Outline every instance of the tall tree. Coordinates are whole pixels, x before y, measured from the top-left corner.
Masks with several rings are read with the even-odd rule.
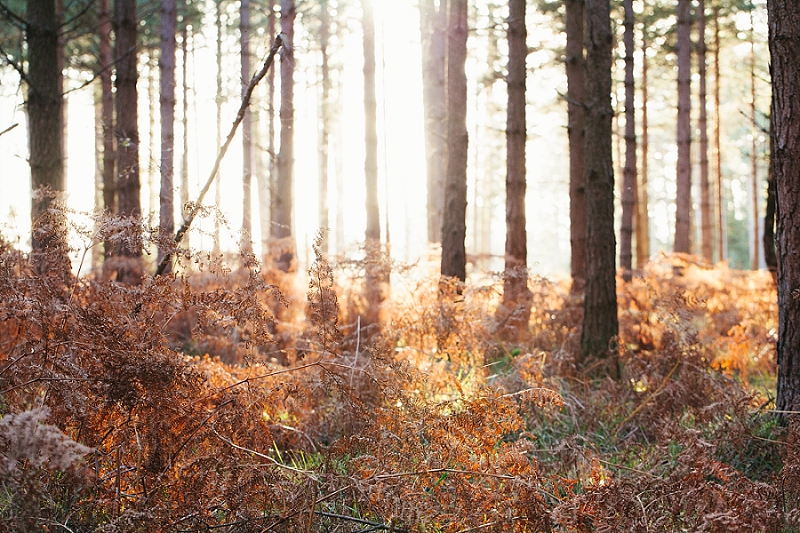
[[[380,224],[378,194],[378,146],[377,123],[377,104],[375,82],[376,63],[375,58],[375,30],[372,0],[362,0],[363,20],[363,42],[364,64],[363,68],[364,82],[365,147],[365,163],[366,209],[366,231],[365,235],[369,245],[380,241]]]
[[[137,65],[137,20],[135,0],[115,0],[115,36],[116,85],[115,108],[116,112],[115,135],[117,142],[117,214],[137,219],[141,216],[139,166],[139,144],[137,90],[136,85],[138,76]],[[136,238],[121,243],[119,251],[120,260],[116,266],[118,280],[125,283],[139,283],[143,273],[141,244]]]
[[[116,157],[114,147],[114,130],[113,125],[114,99],[112,89],[112,66],[111,31],[112,27],[109,0],[98,0],[97,9],[98,24],[97,29],[99,44],[100,82],[101,92],[102,126],[102,173],[103,209],[106,214],[116,214],[116,178],[115,169]],[[104,241],[104,258],[109,257],[112,252],[112,244]]]
[[[800,256],[797,252],[800,248],[800,220],[795,214],[800,201],[800,102],[796,97],[796,88],[800,86],[800,5],[793,0],[768,0],[769,45],[772,65],[774,146],[773,160],[777,199],[777,237],[779,326],[777,348],[778,373],[776,406],[778,411],[783,413],[785,420],[800,411],[800,300],[793,295],[800,284]]]
[[[584,0],[565,0],[566,14],[565,26],[566,30],[566,63],[568,115],[569,157],[570,230],[572,290],[582,289],[586,274],[586,220],[584,166],[585,132],[584,90],[585,83],[584,42]]]
[[[634,23],[633,0],[624,0],[624,26],[625,70],[624,86],[625,90],[625,161],[623,169],[622,200],[622,220],[620,234],[620,265],[623,270],[624,280],[629,281],[631,277],[632,259],[632,243],[634,211],[636,206],[637,186],[635,118],[634,99],[635,95],[634,78]]]
[[[295,246],[292,241],[293,174],[294,164],[294,57],[293,51],[294,23],[296,15],[295,0],[281,0],[280,23],[282,33],[290,45],[282,48],[281,71],[280,138],[280,151],[278,157],[275,196],[275,208],[273,212],[273,237],[281,241],[275,243],[278,248],[272,251],[277,268],[287,272],[293,264]]]
[[[446,171],[447,97],[445,86],[447,7],[447,0],[439,0],[437,7],[435,0],[423,0],[419,3],[422,55],[423,102],[425,122],[425,136],[427,187],[427,216],[428,242],[441,242],[441,225],[444,185]]]
[[[722,262],[726,256],[725,219],[722,198],[723,185],[722,178],[721,149],[721,101],[720,97],[721,81],[720,56],[720,7],[717,3],[713,9],[714,26],[713,37],[714,46],[713,55],[714,70],[715,74],[713,94],[714,108],[713,144],[715,180],[716,208],[716,223],[717,261]]]
[[[243,252],[252,252],[252,167],[253,163],[252,140],[252,129],[251,114],[248,106],[245,112],[242,122],[243,164],[243,177],[242,181],[243,189],[242,223],[241,230],[241,247]],[[249,83],[251,74],[250,57],[250,0],[240,0],[240,34],[241,56],[241,86],[243,97]]]
[[[43,274],[50,269],[44,250],[53,241],[38,226],[55,196],[64,190],[63,103],[58,62],[58,19],[54,0],[33,0],[27,2],[26,38],[28,51],[28,88],[27,107],[29,126],[29,161],[31,172],[31,183],[33,191],[31,212],[32,224],[32,256],[36,270]],[[41,194],[35,193],[42,187],[50,188],[50,193]],[[69,263],[57,265],[59,269],[69,269]]]
[[[678,0],[677,7],[677,51],[678,79],[677,144],[678,151],[677,164],[676,213],[674,251],[682,253],[691,253],[691,240],[690,236],[691,216],[691,88],[691,0]]]
[[[635,235],[636,241],[637,259],[636,263],[638,268],[642,268],[648,261],[650,256],[650,234],[649,211],[648,178],[649,134],[648,105],[648,63],[647,54],[648,48],[647,23],[642,26],[642,40],[641,45],[642,49],[641,88],[641,152],[641,169],[638,173],[639,179],[637,186]]]
[[[750,27],[749,31],[750,49],[750,93],[751,147],[750,159],[751,165],[751,180],[750,184],[751,194],[751,216],[752,232],[750,248],[751,262],[751,270],[758,270],[760,262],[759,202],[758,163],[757,145],[758,131],[756,99],[756,74],[755,70],[756,56],[754,18],[754,6],[750,5]]]
[[[266,146],[258,146],[261,153],[266,154],[267,160],[266,169],[262,167],[256,174],[257,178],[259,214],[259,218],[262,246],[262,253],[266,253],[271,232],[271,215],[272,207],[270,203],[273,195],[272,186],[275,172],[274,141],[275,136],[274,121],[275,114],[274,109],[274,69],[270,69],[268,76],[268,82],[266,90],[266,111],[267,131]],[[267,27],[268,42],[275,42],[275,25],[276,19],[274,5],[274,0],[268,0],[266,7],[268,14],[266,23]],[[263,155],[259,155],[257,161],[263,161]]]
[[[216,46],[215,50],[216,66],[216,85],[215,104],[216,108],[215,153],[219,153],[222,145],[222,109],[224,101],[223,88],[223,52],[222,48],[223,38],[223,17],[222,0],[216,0],[215,11],[215,20]],[[214,216],[214,241],[212,247],[212,253],[218,255],[221,250],[221,223],[220,216]],[[221,188],[222,176],[218,175],[215,181],[215,206],[219,207],[221,203]],[[271,38],[270,42],[274,42]]]
[[[184,14],[181,31],[181,54],[182,60],[181,65],[182,75],[181,79],[182,85],[182,112],[181,116],[182,126],[182,151],[179,194],[182,217],[185,221],[189,215],[187,208],[189,200],[189,139],[188,135],[189,129],[189,83],[188,78],[189,48],[188,44],[190,39],[189,25],[186,15],[187,2],[184,0],[180,3],[184,9]],[[190,234],[186,234],[183,238],[183,243],[187,248],[189,245]]]
[[[618,331],[615,268],[614,199],[614,179],[611,138],[612,119],[611,92],[612,37],[610,17],[610,6],[608,0],[586,0],[586,74],[585,97],[586,121],[585,170],[587,228],[586,267],[586,280],[583,323],[581,337],[581,362],[591,359],[605,360],[607,373],[615,378],[619,376],[618,354],[614,344]]]
[[[527,32],[525,22],[526,10],[526,0],[509,0],[508,41],[509,49],[507,83],[508,100],[506,137],[507,143],[505,265],[503,296],[503,306],[510,314],[507,323],[513,331],[521,333],[525,331],[530,317],[532,296],[528,286],[526,214],[525,206],[526,188],[526,83]]]
[[[764,223],[763,240],[765,263],[774,280],[777,281],[777,271],[778,265],[775,244],[775,238],[776,202],[776,188],[773,165],[770,163],[768,171],[767,186],[767,198],[765,210]],[[770,114],[770,160],[774,151],[774,140],[772,120],[772,116]]]
[[[160,57],[159,62],[160,84],[161,149],[160,181],[159,222],[159,234],[165,238],[171,240],[174,232],[174,189],[173,185],[174,167],[174,133],[175,111],[175,74],[177,13],[175,0],[161,0],[160,5],[161,18],[160,37]],[[158,256],[159,263],[168,251],[160,244]]]
[[[329,173],[330,115],[330,94],[331,90],[329,41],[330,35],[330,8],[328,0],[320,0],[320,26],[319,33],[321,64],[321,91],[319,109],[319,135],[318,150],[319,154],[318,181],[318,214],[320,227],[326,228],[330,227],[329,220],[328,195]],[[328,253],[328,232],[323,232],[320,246],[323,253]]]
[[[466,252],[465,248],[466,226],[468,139],[468,133],[466,121],[467,103],[467,83],[465,69],[467,50],[468,27],[467,20],[467,0],[451,0],[448,21],[447,74],[448,102],[448,158],[442,226],[442,249],[441,272],[443,276],[456,277],[464,282],[466,278]]]
[[[698,43],[697,47],[699,78],[699,115],[698,124],[699,132],[700,186],[701,200],[700,204],[701,226],[701,250],[703,258],[708,262],[713,262],[713,247],[709,173],[708,150],[707,113],[706,41],[705,36],[706,27],[705,0],[699,0],[697,10],[698,34]]]

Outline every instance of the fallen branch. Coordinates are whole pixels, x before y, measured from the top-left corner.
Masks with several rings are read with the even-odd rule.
[[[217,175],[221,162],[225,155],[242,120],[249,105],[252,94],[256,86],[265,76],[273,62],[275,55],[281,47],[287,48],[290,44],[285,41],[285,34],[279,33],[276,37],[274,43],[262,68],[254,75],[244,93],[239,110],[228,135],[218,154],[207,181],[201,190],[195,203],[175,235],[174,240],[176,244],[180,243],[183,237],[188,230],[195,217],[200,205]],[[173,253],[166,253],[155,271],[154,278],[163,274],[172,259]]]

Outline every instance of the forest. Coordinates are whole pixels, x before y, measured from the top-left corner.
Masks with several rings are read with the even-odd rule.
[[[800,5],[791,0],[392,0],[0,0],[0,530],[18,532],[569,532],[620,531],[800,532],[800,199]]]

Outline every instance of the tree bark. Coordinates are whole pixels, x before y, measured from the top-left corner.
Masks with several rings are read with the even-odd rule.
[[[465,248],[466,226],[468,135],[466,120],[467,104],[467,85],[465,69],[468,31],[467,16],[467,0],[451,0],[450,5],[447,60],[448,114],[448,159],[442,227],[442,249],[441,272],[442,276],[455,277],[463,282],[466,278],[466,253]]]
[[[318,210],[319,224],[321,228],[330,228],[328,203],[330,128],[330,99],[331,85],[329,61],[330,11],[328,0],[320,0],[320,28],[319,32],[321,63],[321,89],[319,113],[318,178]],[[328,230],[321,234],[320,250],[326,255],[329,250]]]
[[[170,246],[174,231],[174,188],[173,184],[174,168],[174,141],[176,33],[177,17],[175,0],[163,0],[160,4],[161,15],[159,72],[160,76],[161,155],[160,175],[159,220],[159,235],[166,241],[159,244],[158,260],[159,264],[166,253],[170,253],[164,246]]]
[[[624,81],[625,91],[625,162],[623,170],[622,203],[622,220],[620,234],[620,265],[623,270],[623,279],[630,282],[632,265],[632,244],[634,213],[636,205],[636,182],[637,178],[635,120],[634,98],[635,94],[634,79],[634,23],[633,0],[624,0],[624,13],[625,77]]]
[[[584,0],[565,0],[566,14],[566,64],[568,112],[570,214],[571,274],[573,281],[572,290],[582,290],[586,274],[586,220],[584,167],[585,131],[584,87],[585,83],[584,58]]]
[[[377,106],[375,82],[375,31],[371,0],[362,0],[363,20],[363,44],[364,64],[363,68],[364,84],[365,147],[365,161],[366,211],[366,241],[380,241],[380,224],[378,194],[378,147],[377,124]]]
[[[267,161],[266,168],[262,168],[256,172],[258,192],[259,218],[262,247],[262,254],[266,254],[271,234],[271,214],[272,208],[271,203],[273,195],[273,184],[275,171],[274,142],[275,135],[274,124],[274,69],[270,69],[268,82],[266,90],[266,110],[267,132],[266,147],[257,144],[259,150],[266,155]],[[275,19],[274,0],[268,0],[267,5],[268,12],[267,25],[268,42],[275,42]],[[257,155],[257,161],[263,161],[263,155]]]
[[[642,29],[642,66],[641,89],[642,100],[641,137],[641,171],[639,172],[640,180],[637,187],[636,212],[636,232],[637,268],[641,268],[650,260],[650,234],[649,211],[648,176],[649,141],[648,102],[649,93],[648,86],[648,65],[647,56],[648,44],[647,33],[648,29],[645,24]]]
[[[116,214],[116,180],[115,169],[116,157],[114,147],[114,133],[113,122],[114,104],[112,88],[112,74],[111,24],[109,0],[99,0],[97,4],[100,75],[102,119],[102,138],[103,150],[102,171],[103,211],[107,214]],[[103,247],[104,259],[108,258],[112,253],[112,244],[106,240]]]
[[[64,215],[49,216],[48,210],[53,200],[59,198],[65,187],[63,135],[63,102],[58,64],[58,21],[55,2],[51,0],[35,0],[27,2],[27,15],[26,38],[28,50],[28,81],[27,112],[29,123],[29,161],[33,194],[31,207],[32,247],[31,257],[34,267],[38,273],[43,275],[56,268],[60,273],[69,272],[69,260],[64,250],[50,257],[45,250],[62,241],[46,227],[52,224],[60,225]],[[50,191],[40,191],[44,187]]]
[[[116,88],[115,105],[116,113],[115,136],[117,140],[117,211],[119,215],[137,219],[141,217],[139,163],[138,103],[136,82],[138,78],[137,61],[137,20],[135,0],[115,0],[115,34]],[[131,284],[140,283],[143,272],[141,239],[129,239],[120,245],[119,253],[120,257],[115,269],[118,281]]]
[[[775,234],[774,234],[776,214],[776,187],[774,173],[774,168],[772,164],[774,149],[774,140],[772,118],[770,115],[770,162],[768,171],[767,188],[767,197],[764,221],[763,243],[764,249],[765,262],[768,269],[772,275],[774,281],[777,282],[777,272],[778,264],[775,245]]]
[[[245,111],[242,126],[243,158],[243,173],[242,177],[243,197],[241,235],[240,247],[243,253],[252,252],[252,167],[253,163],[252,142],[252,130],[251,113],[249,107]],[[240,0],[240,34],[241,56],[241,84],[242,94],[243,96],[250,81],[251,74],[250,57],[250,0]]]
[[[446,34],[447,22],[447,0],[439,0],[438,8],[433,0],[422,0],[419,4],[422,53],[423,105],[424,109],[427,186],[427,217],[428,241],[432,243],[441,242],[443,194],[446,170],[447,152],[446,138],[447,132],[447,95],[445,89]]]
[[[753,13],[753,9],[751,5],[750,14],[750,71],[750,95],[751,143],[751,181],[750,185],[751,193],[751,221],[752,226],[751,249],[751,270],[759,270],[760,257],[759,204],[759,188],[758,177],[757,144],[758,131],[756,101],[755,47],[755,35]]]
[[[615,270],[614,197],[614,180],[611,131],[612,126],[611,85],[612,39],[609,2],[605,0],[586,0],[586,83],[585,87],[586,121],[585,172],[587,224],[586,279],[580,361],[585,364],[592,359],[603,360],[606,364],[603,370],[613,377],[619,377],[619,368],[616,340],[618,328]]]
[[[677,30],[678,96],[677,129],[677,154],[676,213],[674,251],[680,253],[691,253],[691,238],[690,234],[691,220],[691,90],[691,18],[690,14],[691,0],[678,0]]]
[[[531,312],[532,295],[528,287],[526,214],[526,104],[526,80],[527,34],[525,22],[526,10],[526,0],[509,0],[508,35],[509,52],[507,82],[508,101],[506,138],[507,144],[505,266],[503,290],[503,306],[508,316],[505,322],[509,330],[519,335],[526,331]]]
[[[294,83],[293,79],[294,65],[293,43],[294,39],[294,22],[296,15],[295,0],[281,0],[281,30],[290,44],[282,49],[281,69],[280,142],[280,152],[278,156],[275,207],[273,214],[273,238],[280,240],[275,242],[271,253],[278,268],[286,273],[294,263],[295,245],[292,241],[293,175],[294,163]]]
[[[190,215],[186,207],[189,201],[189,143],[188,139],[189,123],[189,108],[188,99],[189,89],[188,74],[189,48],[188,44],[190,36],[188,28],[188,24],[185,21],[181,29],[182,69],[182,150],[180,181],[179,193],[182,217],[184,220]],[[189,245],[190,235],[186,234],[183,239],[184,244],[188,249]],[[182,4],[185,8],[187,0],[183,0]]]
[[[713,9],[714,23],[714,45],[713,58],[715,75],[714,92],[714,127],[713,131],[715,183],[716,201],[717,258],[720,263],[725,260],[727,253],[725,226],[725,217],[723,205],[723,188],[721,158],[721,117],[720,94],[721,82],[720,59],[720,36],[719,7],[717,4]]]
[[[773,93],[773,111],[775,147],[773,158],[777,198],[777,235],[779,326],[777,348],[778,376],[776,405],[784,420],[796,417],[793,412],[800,411],[800,299],[794,295],[800,284],[800,218],[797,211],[800,200],[800,101],[796,97],[796,88],[800,86],[800,6],[794,0],[768,0],[769,45],[771,54]]]
[[[223,39],[222,8],[222,0],[216,0],[215,18],[216,40],[216,93],[215,97],[216,113],[216,148],[215,153],[219,153],[222,145],[222,108],[224,100],[223,89],[223,77],[222,62],[223,58],[222,43]],[[214,241],[212,247],[212,253],[217,256],[221,251],[221,222],[219,214],[216,214],[214,218]],[[214,205],[219,209],[221,202],[221,189],[222,175],[217,177],[215,184],[215,201]]]
[[[700,186],[701,200],[700,204],[701,218],[701,250],[704,260],[711,263],[713,259],[712,218],[711,213],[708,150],[707,117],[707,86],[706,63],[706,47],[705,30],[706,26],[705,7],[705,0],[699,0],[697,10],[698,32],[698,44],[697,48],[699,76],[699,138],[700,152],[699,156],[700,162]]]

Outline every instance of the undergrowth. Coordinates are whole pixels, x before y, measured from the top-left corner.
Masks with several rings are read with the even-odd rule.
[[[383,287],[378,324],[360,321],[366,300],[355,294],[367,269],[353,262],[331,263],[318,249],[302,290],[296,278],[247,257],[235,270],[221,257],[181,250],[172,274],[125,286],[99,273],[78,277],[36,272],[28,258],[3,239],[0,254],[0,529],[11,531],[242,531],[365,532],[570,531],[800,531],[800,458],[797,427],[780,428],[771,414],[775,365],[776,299],[769,275],[709,267],[684,256],[660,256],[629,283],[619,282],[621,380],[589,378],[576,367],[582,303],[566,283],[532,278],[533,308],[527,330],[513,344],[503,340],[494,316],[503,289],[500,275],[462,285],[443,285],[425,265],[391,268],[392,292]],[[106,220],[91,234],[87,247],[111,239],[121,226]]]

